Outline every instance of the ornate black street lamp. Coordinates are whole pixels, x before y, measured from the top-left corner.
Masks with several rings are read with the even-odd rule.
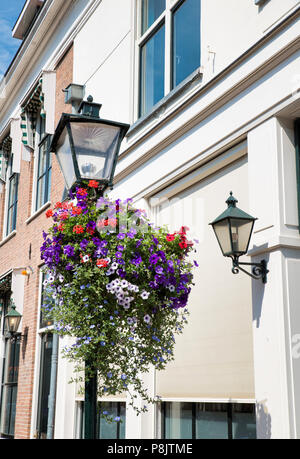
[[[86,100],[81,103],[78,114],[62,114],[52,139],[50,147],[50,151],[55,153],[61,168],[67,188],[71,189],[73,185],[79,184],[84,180],[97,180],[103,187],[103,189],[113,185],[113,179],[119,151],[121,143],[130,125],[99,118],[99,112],[101,104],[93,103],[93,99],[90,95]]]
[[[247,253],[254,225],[256,219],[242,210],[236,207],[237,200],[230,191],[230,196],[226,201],[228,208],[211,223],[223,255],[231,258],[233,263],[232,272],[236,275],[240,270],[255,279],[262,279],[263,284],[267,282],[267,273],[268,273],[266,260],[263,260],[259,263],[248,263],[239,261],[239,257]],[[250,266],[252,267],[252,272],[250,273],[242,268],[241,265]]]
[[[99,118],[99,112],[101,104],[93,103],[93,99],[90,95],[86,100],[81,103],[77,113],[69,114],[63,113],[53,136],[50,147],[50,151],[55,153],[65,180],[66,186],[69,190],[87,180],[94,180],[98,182],[102,194],[107,187],[112,187],[115,169],[121,143],[130,126],[126,124]],[[84,427],[84,435],[86,439],[95,439],[97,435],[97,370],[90,361],[85,361],[85,376]]]

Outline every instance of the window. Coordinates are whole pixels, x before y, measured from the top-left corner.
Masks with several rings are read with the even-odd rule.
[[[97,428],[98,434],[98,439],[125,439],[125,430],[126,408],[126,402],[108,402],[99,402],[98,405]],[[77,402],[77,413],[76,417],[77,422],[76,433],[76,438],[80,439],[84,438],[84,402],[80,401],[81,402]],[[121,420],[118,422],[107,422],[104,418],[100,416],[100,412],[104,412],[102,411],[107,411],[108,415],[114,418],[118,417]]]
[[[6,231],[6,235],[10,234],[10,233],[16,229],[17,211],[18,195],[19,173],[13,173],[12,170],[13,155],[11,154],[9,161],[9,168],[8,191],[8,199],[7,216]]]
[[[53,320],[51,319],[51,315],[48,311],[47,309],[52,307],[51,306],[51,304],[53,304],[55,300],[53,298],[53,293],[51,289],[48,285],[48,279],[50,275],[49,272],[44,272],[46,273],[42,273],[41,280],[42,280],[41,295],[40,321],[40,328],[44,328],[53,325]],[[47,301],[47,308],[44,312],[43,308],[46,304],[46,299]]]
[[[50,388],[51,372],[52,346],[53,341],[53,337],[52,333],[44,333],[41,337],[41,346],[40,369],[40,373],[39,390],[38,401],[37,424],[37,438],[42,439],[47,439],[48,417],[48,407]]]
[[[140,36],[138,43],[140,54],[140,85],[139,116],[146,114],[155,104],[200,66],[200,0],[141,0],[141,13]]]
[[[40,141],[38,147],[38,159],[37,174],[36,197],[35,210],[37,210],[44,204],[49,201],[50,197],[51,185],[51,171],[52,167],[51,160],[51,154],[49,150],[50,142],[50,135],[45,133],[45,118],[40,116],[39,119],[39,129]]]
[[[13,438],[14,434],[15,421],[18,377],[19,360],[20,340],[12,341],[6,338],[5,347],[4,369],[2,381],[1,394],[1,417],[0,428],[1,436],[4,437]]]
[[[162,437],[166,439],[256,439],[256,429],[255,404],[221,403],[201,403],[179,402],[164,402],[162,405]]]
[[[36,437],[40,439],[47,439],[49,403],[50,386],[52,371],[53,370],[52,363],[53,349],[56,353],[58,344],[58,337],[56,334],[53,338],[53,334],[50,329],[46,330],[44,329],[54,324],[53,321],[43,313],[42,307],[41,307],[40,316],[40,326],[43,330],[40,331],[40,352],[39,375],[38,403],[37,412],[36,433]],[[41,273],[40,279],[41,281],[41,305],[42,305],[45,300],[46,296],[49,297],[53,303],[52,294],[49,290],[48,283],[49,273]]]

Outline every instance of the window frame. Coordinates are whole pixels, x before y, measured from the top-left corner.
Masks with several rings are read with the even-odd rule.
[[[136,0],[136,9],[135,13],[136,23],[135,55],[137,55],[135,67],[135,80],[137,83],[135,86],[135,103],[133,117],[135,121],[145,116],[151,112],[151,108],[149,111],[142,112],[142,87],[141,83],[142,77],[142,48],[150,39],[154,37],[157,31],[164,25],[165,27],[165,35],[164,40],[165,50],[164,73],[164,94],[160,101],[179,85],[180,87],[181,81],[177,86],[173,86],[173,21],[173,15],[182,5],[187,0],[166,0],[166,4],[164,10],[144,33],[142,31],[142,6],[143,0]],[[198,68],[201,68],[201,15],[200,18],[200,60]],[[200,0],[200,15],[201,13],[201,0]]]
[[[12,232],[16,230],[17,218],[18,197],[19,179],[19,173],[13,172],[12,173],[13,155],[12,153],[9,158],[8,164],[7,191],[7,200],[5,216],[6,218],[4,229],[4,237],[9,236]],[[14,179],[15,181],[14,185],[15,187],[15,192],[13,195],[13,199],[11,199],[12,195],[12,188]],[[13,212],[12,221],[12,225],[9,225],[10,219],[10,214],[11,210]]]
[[[39,265],[39,289],[38,304],[37,325],[36,348],[37,350],[35,362],[34,379],[34,385],[33,392],[34,396],[33,403],[33,412],[34,414],[32,422],[32,434],[34,438],[42,437],[39,429],[41,416],[40,410],[41,406],[42,389],[41,385],[45,376],[44,369],[45,371],[43,358],[44,356],[43,342],[46,334],[53,334],[54,324],[49,322],[43,321],[42,313],[43,293],[44,289],[43,282],[47,274],[43,271],[44,264]],[[51,377],[51,368],[50,370],[50,379]],[[53,346],[53,340],[52,342],[52,348]]]
[[[112,403],[112,404],[116,405],[117,412],[117,416],[120,416],[121,412],[121,405],[123,405],[124,411],[124,439],[121,435],[121,427],[119,422],[117,423],[116,428],[116,437],[110,440],[121,440],[126,439],[126,409],[127,405],[126,400],[116,399],[107,399],[98,399],[97,420],[97,439],[101,439],[101,422],[100,424],[101,417],[100,412],[102,409],[102,404]],[[80,400],[76,400],[75,414],[75,420],[74,439],[84,439],[84,401]]]
[[[226,401],[222,400],[218,401],[194,401],[185,402],[181,400],[173,401],[166,401],[162,400],[160,408],[160,415],[158,421],[160,425],[158,432],[160,438],[165,440],[170,439],[166,435],[166,411],[167,403],[187,403],[191,405],[191,409],[192,415],[191,419],[192,425],[192,439],[196,439],[196,426],[197,406],[198,404],[205,405],[213,405],[217,404],[226,405],[227,411],[227,425],[228,439],[234,439],[233,429],[234,415],[234,407],[237,406],[248,405],[252,405],[255,414],[256,405],[254,401]],[[257,437],[257,429],[256,431],[256,439]]]
[[[32,204],[32,212],[33,214],[37,212],[46,204],[50,201],[51,189],[52,161],[51,153],[49,149],[51,137],[51,135],[46,132],[45,128],[46,124],[46,120],[39,114],[37,121],[38,128],[36,132],[38,137],[35,148],[35,163],[34,184],[33,191],[34,189]],[[44,153],[46,156],[46,164],[45,171],[40,172],[40,168],[41,158]],[[44,194],[43,199],[39,203],[41,196],[39,189],[39,185],[42,180],[42,194]]]
[[[14,438],[15,422],[15,416],[16,400],[13,405],[12,400],[13,394],[18,391],[18,378],[19,366],[20,348],[20,344],[21,344],[19,340],[12,341],[8,338],[6,338],[5,343],[5,351],[3,361],[3,368],[1,386],[1,390],[0,433],[0,438]],[[8,432],[2,432],[3,423],[6,418],[7,414],[9,418],[8,423]],[[15,377],[13,381],[9,381],[9,369],[14,367],[13,373]],[[10,402],[6,403],[6,390],[15,388],[15,391],[11,390],[9,394],[8,392]],[[8,405],[8,414],[5,409],[5,405]],[[13,366],[8,366],[11,362]]]

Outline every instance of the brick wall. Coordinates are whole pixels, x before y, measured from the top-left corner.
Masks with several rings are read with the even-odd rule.
[[[16,233],[13,237],[0,247],[0,275],[12,268],[31,266],[34,272],[25,278],[22,332],[27,331],[27,339],[21,343],[15,428],[15,439],[29,438],[31,424],[35,360],[36,356],[36,339],[38,328],[39,273],[41,264],[40,253],[40,247],[43,243],[42,230],[46,230],[51,223],[46,217],[44,211],[29,222],[25,222],[30,216],[34,165],[32,157],[30,162],[21,161],[21,168],[19,185]],[[56,70],[56,84],[55,119],[57,124],[62,112],[71,112],[71,105],[64,105],[64,93],[61,91],[73,81],[73,46],[65,54],[58,64]],[[52,160],[51,203],[55,203],[61,200],[64,187],[64,181],[54,154]],[[0,197],[0,231],[3,224],[3,208],[4,192]]]

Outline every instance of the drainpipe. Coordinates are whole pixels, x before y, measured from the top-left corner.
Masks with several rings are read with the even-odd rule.
[[[54,333],[53,336],[52,350],[51,365],[51,370],[50,387],[48,401],[48,411],[47,434],[47,439],[54,439],[55,410],[56,390],[57,371],[58,357],[58,345],[59,337],[57,333]]]

